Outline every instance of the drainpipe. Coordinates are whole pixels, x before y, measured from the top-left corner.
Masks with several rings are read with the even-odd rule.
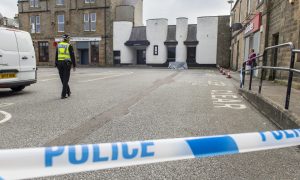
[[[266,26],[265,38],[265,42],[264,44],[265,48],[269,46],[268,44],[269,44],[268,42],[269,34],[270,18],[270,0],[266,0],[265,2],[266,2]],[[263,60],[263,64],[264,66],[267,65],[267,58],[264,58]],[[267,57],[266,55],[265,57]]]
[[[107,9],[107,6],[106,8],[107,4],[107,0],[105,0],[104,16],[104,37],[105,43],[104,52],[105,50],[104,55],[105,56],[104,59],[105,57],[104,61],[106,66],[107,62],[107,29],[106,25],[107,23],[106,24],[107,16],[106,18],[107,11],[106,13]]]
[[[268,47],[269,30],[270,22],[270,0],[267,0],[265,1],[266,5],[266,26],[265,39],[264,46],[265,46],[264,48]],[[263,66],[267,66],[268,56],[265,51],[264,53],[263,60]],[[266,71],[265,72],[262,68],[261,75],[261,79],[265,79],[267,74]]]

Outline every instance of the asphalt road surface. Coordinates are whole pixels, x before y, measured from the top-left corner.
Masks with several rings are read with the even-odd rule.
[[[82,68],[72,73],[70,85],[72,93],[71,97],[64,100],[60,100],[61,86],[56,69],[46,68],[40,68],[38,72],[38,83],[28,87],[22,93],[13,93],[6,89],[0,89],[0,111],[7,113],[0,113],[0,149],[53,146],[59,145],[103,143],[171,138],[217,135],[274,130],[277,128],[236,93],[234,81],[226,78],[218,73],[215,69],[202,69],[182,71],[177,71],[164,69],[94,68]],[[160,163],[107,170],[88,172],[45,178],[46,179],[300,179],[300,154],[298,148],[287,148],[282,149],[210,158]],[[223,92],[239,96],[233,105],[213,98]]]

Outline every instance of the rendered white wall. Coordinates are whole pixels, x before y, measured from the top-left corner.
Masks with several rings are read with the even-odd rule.
[[[199,43],[197,47],[196,62],[199,64],[216,64],[217,62],[216,57],[217,59],[217,47],[218,27],[218,17],[200,17],[199,19],[198,17],[197,28],[197,39]]]
[[[176,62],[186,62],[187,56],[187,48],[185,44],[184,45],[184,41],[186,41],[188,33],[188,19],[186,18],[177,18],[176,29],[176,39],[178,42],[178,44],[176,48]]]
[[[132,31],[133,23],[131,22],[122,21],[118,22],[114,22],[113,31],[113,50],[116,51],[120,51],[121,53],[121,64],[131,64],[136,62],[136,60],[134,57],[134,51],[125,45],[124,43],[128,41],[130,37]]]
[[[147,28],[146,30],[147,38],[150,43],[146,50],[146,63],[149,64],[162,64],[166,62],[167,60],[167,49],[163,42],[165,42],[167,38],[168,26],[168,20],[166,19],[150,19],[152,20],[147,20]],[[158,55],[154,55],[153,53],[154,49],[154,45],[158,45]]]

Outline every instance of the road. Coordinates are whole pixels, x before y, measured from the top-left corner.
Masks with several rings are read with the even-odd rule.
[[[12,93],[6,89],[0,89],[0,111],[8,114],[0,113],[0,149],[53,146],[59,145],[100,143],[200,136],[240,133],[275,130],[277,128],[241,97],[237,93],[233,80],[227,79],[214,69],[203,69],[179,71],[151,68],[147,69],[113,68],[81,68],[72,73],[70,85],[72,92],[71,98],[60,100],[61,86],[56,69],[46,68],[40,68],[38,74],[38,83],[26,88],[22,93]],[[210,158],[170,162],[82,173],[46,178],[45,179],[159,179],[300,179],[300,154],[298,148],[287,148],[283,149]],[[224,94],[238,96],[229,101],[221,100]],[[1,122],[5,117],[7,121]]]

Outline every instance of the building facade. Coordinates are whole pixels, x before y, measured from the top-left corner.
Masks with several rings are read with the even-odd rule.
[[[5,17],[0,13],[0,26],[6,27],[10,28],[17,29],[19,28],[18,17],[19,16],[15,16],[14,19],[9,18]]]
[[[250,49],[254,49],[257,54],[261,54],[265,47],[265,35],[267,26],[266,25],[266,21],[267,17],[265,13],[266,5],[264,0],[237,0],[232,10],[231,15],[232,29],[231,52],[231,68],[237,70],[242,67],[243,62],[247,60],[249,55]]]
[[[160,65],[166,65],[170,62],[186,62],[189,66],[206,65],[221,65],[228,68],[230,55],[229,51],[230,43],[230,39],[229,16],[213,16],[209,17],[199,17],[196,24],[188,24],[188,18],[177,18],[177,22],[176,25],[168,25],[168,19],[148,19],[146,26],[142,26],[134,27],[132,22],[124,21],[118,21],[114,22],[114,48],[114,60],[115,64],[137,64]]]
[[[241,68],[243,62],[248,59],[249,51],[253,48],[257,54],[263,54],[264,48],[271,46],[288,42],[292,42],[296,48],[300,48],[300,42],[299,38],[300,32],[300,8],[299,10],[300,1],[290,0],[237,0],[231,12],[232,24],[231,29],[232,29],[231,52],[231,68],[236,70]],[[259,62],[264,65],[286,67],[290,67],[290,59],[291,55],[288,49],[279,49],[281,50],[268,51],[268,56]],[[266,79],[273,80],[276,78],[286,78],[287,73],[278,71],[277,72],[268,70],[266,74]],[[295,64],[296,68],[300,68],[300,57],[298,54]]]
[[[77,63],[83,65],[97,65],[101,66],[113,64],[113,53],[112,49],[113,45],[113,21],[120,20],[126,20],[131,22],[136,25],[141,25],[143,21],[142,17],[143,9],[143,0],[134,0],[130,1],[126,0],[19,0],[18,2],[20,29],[31,33],[36,48],[37,60],[37,65],[53,65],[55,60],[55,52],[57,43],[60,41],[63,34],[69,34],[71,37],[71,43],[74,47]]]

